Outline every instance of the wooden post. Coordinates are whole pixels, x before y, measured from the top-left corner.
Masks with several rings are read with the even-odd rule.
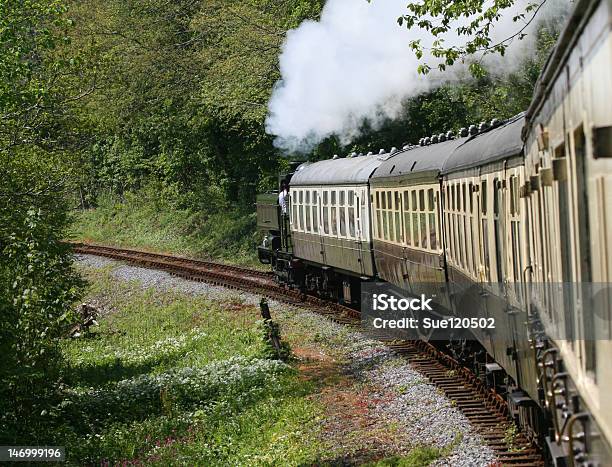
[[[275,350],[276,350],[277,356],[280,360],[282,354],[281,351],[281,345],[279,337],[275,331],[275,326],[272,320],[270,311],[268,303],[266,299],[262,297],[260,304],[261,315],[264,320],[264,324],[266,327],[269,338]]]

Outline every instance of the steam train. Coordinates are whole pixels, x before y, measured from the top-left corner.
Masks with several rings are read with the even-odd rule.
[[[388,282],[410,295],[435,294],[437,305],[451,315],[462,316],[466,302],[510,331],[501,340],[476,331],[472,339],[446,343],[446,347],[504,395],[518,426],[546,450],[551,465],[612,465],[612,296],[604,286],[596,297],[591,291],[595,284],[610,284],[612,267],[612,1],[578,0],[537,83],[533,99],[526,112],[505,121],[494,121],[421,139],[418,144],[367,155],[355,154],[297,166],[283,179],[291,181],[287,212],[280,209],[276,192],[257,196],[258,227],[266,237],[258,250],[260,261],[271,264],[279,283],[358,307],[363,283]],[[502,377],[489,378],[491,371]]]

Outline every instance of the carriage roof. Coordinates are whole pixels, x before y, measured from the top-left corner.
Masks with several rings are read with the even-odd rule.
[[[379,166],[384,161],[391,156],[387,153],[367,156],[360,156],[332,159],[309,163],[302,164],[296,171],[291,180],[291,186],[332,185],[344,185],[367,184],[372,174]]]
[[[487,131],[471,136],[462,144],[456,148],[451,156],[447,158],[442,168],[442,173],[445,174],[484,165],[511,157],[521,155],[523,148],[523,142],[521,136],[521,132],[525,121],[523,112],[498,126]]]

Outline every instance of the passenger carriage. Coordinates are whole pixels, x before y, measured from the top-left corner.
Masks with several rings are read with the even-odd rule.
[[[530,289],[529,304],[532,313],[540,318],[548,339],[535,342],[547,406],[552,410],[554,434],[550,439],[551,450],[568,451],[571,443],[577,459],[612,459],[607,440],[612,439],[612,377],[611,304],[609,291],[593,300],[592,289],[603,285],[607,289],[612,278],[612,5],[609,1],[582,1],[576,2],[574,11],[540,77],[532,103],[526,114],[527,123],[525,127],[526,177],[522,192],[529,227],[526,241],[531,260],[528,279],[535,285]]]

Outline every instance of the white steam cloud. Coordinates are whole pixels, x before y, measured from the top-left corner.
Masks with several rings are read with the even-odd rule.
[[[399,26],[395,20],[406,12],[406,0],[373,0],[371,4],[363,0],[328,0],[322,12],[320,21],[305,21],[298,28],[288,32],[280,58],[281,79],[275,88],[269,103],[269,113],[266,123],[267,132],[276,136],[275,145],[287,152],[306,152],[329,135],[338,135],[343,145],[358,136],[361,123],[366,119],[375,127],[387,119],[397,117],[405,99],[437,86],[443,80],[457,79],[462,67],[458,66],[442,74],[419,75],[417,71],[418,61],[409,47],[409,41],[420,38],[425,46],[432,42],[428,32]],[[527,0],[519,0],[497,25],[492,37],[505,38],[521,27],[520,23],[513,22],[512,17],[524,10]],[[529,41],[518,41],[519,46],[512,46],[507,60],[494,59],[491,63],[502,68],[518,62],[517,55],[531,49]],[[461,45],[465,41],[449,36],[445,38],[445,46]],[[428,64],[435,65],[433,58],[425,58]]]

